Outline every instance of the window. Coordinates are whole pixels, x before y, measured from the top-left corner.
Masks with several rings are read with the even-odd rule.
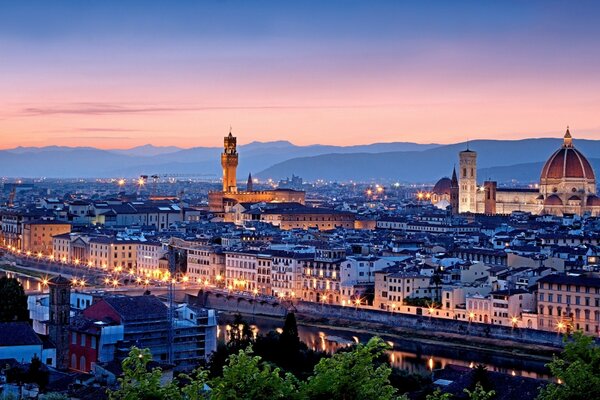
[[[77,336],[76,332],[72,332],[71,337],[71,343],[73,344],[77,344]]]

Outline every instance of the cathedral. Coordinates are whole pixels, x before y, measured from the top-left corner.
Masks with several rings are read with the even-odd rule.
[[[238,164],[237,139],[230,131],[228,135],[224,139],[224,148],[221,154],[221,163],[223,171],[222,184],[222,191],[211,191],[208,196],[209,200],[209,210],[215,213],[222,214],[230,211],[233,206],[239,203],[296,203],[305,204],[305,191],[286,189],[280,189],[256,191],[253,190],[253,184],[251,176],[249,176],[245,190],[239,190],[237,184],[237,168]]]
[[[437,182],[429,196],[433,204],[444,209],[449,205],[454,213],[508,214],[517,211],[521,211],[541,215],[547,214],[560,216],[570,214],[600,216],[600,199],[596,193],[596,181],[592,166],[583,154],[574,147],[571,134],[567,128],[562,146],[549,157],[541,171],[539,188],[499,188],[496,181],[485,181],[482,186],[477,184],[477,152],[468,149],[460,152],[458,177],[455,169],[451,178],[442,178]]]

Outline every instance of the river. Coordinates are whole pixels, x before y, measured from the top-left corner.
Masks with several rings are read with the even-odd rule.
[[[502,354],[489,351],[462,348],[450,345],[425,343],[416,339],[401,339],[384,335],[379,335],[393,347],[389,352],[391,366],[414,373],[427,374],[451,364],[472,367],[478,364],[486,365],[489,370],[509,374],[533,378],[549,379],[549,372],[543,361],[533,360],[523,356]],[[315,327],[298,323],[299,338],[312,349],[324,351],[330,354],[345,346],[349,346],[357,342],[365,343],[375,334],[363,333],[356,333],[343,329]],[[273,318],[244,316],[245,320],[249,322],[256,334],[265,334],[283,326],[283,321]],[[219,340],[227,340],[227,325],[231,323],[233,318],[231,314],[221,313],[218,332]]]

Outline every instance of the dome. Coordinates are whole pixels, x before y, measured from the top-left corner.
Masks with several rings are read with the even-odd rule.
[[[594,195],[590,196],[587,199],[586,205],[589,207],[600,207],[600,198]]]
[[[550,195],[544,202],[544,206],[562,206],[563,204],[562,200],[556,195]]]
[[[451,194],[451,190],[452,184],[451,179],[447,177],[444,177],[439,180],[435,185],[432,190],[433,193],[440,195],[446,194],[449,195]]]
[[[583,154],[573,147],[572,140],[569,130],[567,129],[562,147],[552,154],[543,167],[541,175],[541,181],[543,182],[547,179],[566,179],[564,178],[578,179],[595,180],[595,175],[590,163]]]

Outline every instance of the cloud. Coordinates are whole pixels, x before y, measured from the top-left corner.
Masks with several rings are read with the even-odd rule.
[[[170,107],[144,106],[125,106],[112,104],[96,103],[78,103],[60,107],[30,107],[24,108],[21,112],[22,115],[31,116],[39,116],[61,114],[99,115],[115,114],[134,113],[162,112],[179,111],[184,111],[186,109]]]
[[[76,131],[83,132],[141,132],[141,131],[137,129],[117,128],[103,128],[87,127],[85,128],[77,128]]]
[[[78,140],[131,140],[135,139],[134,137],[124,136],[92,136],[82,135],[78,136],[74,135],[75,136],[68,136],[56,137],[55,140],[75,139]]]
[[[152,113],[157,112],[178,112],[201,111],[226,110],[255,110],[278,109],[332,109],[385,107],[394,106],[394,104],[351,104],[329,105],[285,105],[231,106],[157,106],[135,105],[121,105],[106,103],[75,103],[57,107],[27,107],[22,109],[19,114],[23,116],[41,116],[62,114],[81,115],[99,115],[122,114]]]

